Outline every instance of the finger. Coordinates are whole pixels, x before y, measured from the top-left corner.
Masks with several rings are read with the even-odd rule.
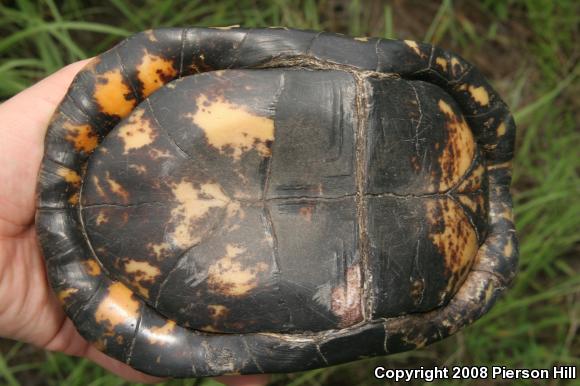
[[[46,128],[50,119],[58,104],[64,96],[75,75],[91,60],[89,59],[73,63],[63,68],[16,95],[0,105],[0,115],[5,126],[3,128],[5,132],[11,132],[18,136],[21,141],[25,141],[30,144],[42,144]]]
[[[215,379],[227,386],[264,386],[268,384],[270,377],[269,375],[248,375],[246,376],[226,376],[216,377]]]

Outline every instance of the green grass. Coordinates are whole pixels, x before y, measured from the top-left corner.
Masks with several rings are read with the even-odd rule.
[[[576,1],[467,1],[457,4],[450,0],[440,2],[322,1],[253,1],[249,0],[217,1],[139,1],[139,6],[120,0],[106,2],[71,0],[57,2],[20,0],[0,7],[0,98],[7,98],[69,62],[99,53],[133,32],[158,26],[217,25],[241,24],[248,27],[272,25],[332,30],[354,35],[408,38],[429,41],[455,51],[480,66],[514,111],[518,128],[518,146],[514,164],[514,194],[516,222],[521,244],[520,272],[512,288],[484,318],[453,337],[421,350],[298,374],[273,376],[273,384],[308,385],[365,385],[386,384],[372,379],[372,369],[378,364],[395,368],[443,365],[499,365],[528,368],[546,368],[556,364],[580,364],[580,262],[578,258],[580,235],[580,189],[578,152],[580,148],[579,119],[578,17],[580,9]],[[36,351],[23,344],[9,344],[0,357],[0,382],[9,385],[121,385],[126,383],[85,360]],[[173,385],[213,385],[211,380],[169,381]]]

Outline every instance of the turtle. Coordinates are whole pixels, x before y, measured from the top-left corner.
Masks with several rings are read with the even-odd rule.
[[[456,54],[426,43],[378,38],[354,38],[335,33],[274,27],[261,29],[192,27],[156,29],[138,33],[91,60],[77,75],[49,123],[37,189],[37,232],[45,258],[49,282],[80,334],[102,351],[144,373],[177,378],[240,374],[295,372],[415,349],[448,337],[485,314],[513,280],[517,270],[518,245],[514,227],[510,186],[516,126],[508,107],[474,66]]]

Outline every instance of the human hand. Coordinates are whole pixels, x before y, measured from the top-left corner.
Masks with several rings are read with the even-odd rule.
[[[0,105],[0,223],[0,336],[27,342],[45,349],[87,358],[116,374],[130,381],[153,383],[164,381],[142,373],[100,352],[79,335],[70,319],[66,317],[61,306],[50,288],[46,278],[44,261],[37,242],[34,223],[36,182],[43,153],[45,132],[50,118],[75,75],[88,61],[81,61],[69,65]],[[219,381],[231,386],[258,386],[267,384],[267,375],[218,377]]]

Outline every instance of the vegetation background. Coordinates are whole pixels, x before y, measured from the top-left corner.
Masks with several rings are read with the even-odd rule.
[[[580,199],[579,161],[580,135],[578,128],[580,107],[579,64],[580,2],[574,0],[392,1],[369,0],[283,1],[240,0],[200,1],[175,0],[161,1],[0,0],[0,100],[5,99],[66,64],[102,52],[130,34],[144,29],[166,26],[218,26],[238,24],[247,27],[278,25],[299,28],[321,29],[349,34],[422,40],[459,53],[479,67],[515,112],[518,129],[518,144],[514,167],[515,212],[521,244],[520,272],[512,288],[483,319],[451,338],[420,350],[302,373],[273,376],[271,385],[385,385],[371,376],[375,365],[397,368],[408,368],[461,365],[502,365],[514,368],[547,368],[559,364],[580,366]],[[107,385],[123,385],[127,383],[87,361],[46,352],[15,342],[0,339],[0,385]],[[218,385],[214,380],[169,381],[168,385]],[[488,384],[488,381],[465,381],[452,384]]]

